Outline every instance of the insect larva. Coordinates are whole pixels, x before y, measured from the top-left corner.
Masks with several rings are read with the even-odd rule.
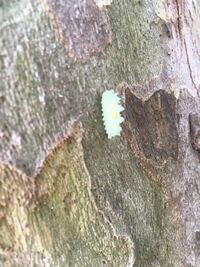
[[[114,91],[115,90],[107,90],[103,93],[102,98],[102,106],[103,118],[105,129],[109,139],[115,136],[119,136],[121,131],[121,125],[120,125],[124,120],[120,113],[121,112],[125,109],[120,105],[120,99]]]

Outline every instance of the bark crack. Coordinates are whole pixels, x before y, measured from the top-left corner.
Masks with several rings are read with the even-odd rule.
[[[190,63],[190,62],[187,46],[185,38],[184,40],[184,44],[186,55],[187,62],[189,70],[189,73],[192,83],[194,87],[197,91],[198,93],[198,88],[193,78],[192,69]]]
[[[181,2],[179,5],[179,0],[175,0],[175,3],[177,11],[177,16],[178,14],[177,21],[177,26],[180,39],[182,40],[182,17],[181,13],[182,1]],[[181,3],[181,7],[180,5]]]
[[[177,17],[178,15],[177,22],[177,26],[179,35],[181,42],[183,45],[185,49],[186,57],[187,62],[189,71],[190,78],[194,87],[197,91],[198,93],[198,88],[195,82],[193,77],[192,68],[190,63],[190,59],[187,46],[186,40],[183,34],[183,18],[182,14],[183,6],[183,1],[181,0],[175,0],[175,3],[177,11]]]

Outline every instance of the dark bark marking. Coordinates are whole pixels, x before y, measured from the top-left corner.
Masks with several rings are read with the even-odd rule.
[[[125,94],[125,102],[126,118],[128,126],[129,138],[133,144],[133,147],[135,147],[144,154],[147,159],[158,160],[165,160],[169,158],[177,159],[178,155],[178,131],[177,129],[178,117],[176,113],[176,99],[173,94],[170,94],[162,90],[155,92],[147,101],[143,101],[138,98],[128,89],[126,89]]]
[[[76,61],[86,62],[94,54],[102,52],[111,42],[111,32],[109,20],[105,8],[99,8],[93,0],[88,0],[84,1],[78,0],[70,0],[66,1],[58,0],[45,0],[45,4],[46,3],[57,29],[61,40],[67,50],[70,57]]]
[[[164,21],[162,25],[162,29],[164,34],[169,38],[171,39],[173,35],[172,34],[172,26],[171,22],[166,22]]]
[[[199,152],[200,152],[200,115],[195,113],[196,114],[190,114],[189,116],[190,130],[191,142],[193,149]]]
[[[200,232],[198,231],[197,230],[195,234],[196,236],[196,241],[200,242]]]

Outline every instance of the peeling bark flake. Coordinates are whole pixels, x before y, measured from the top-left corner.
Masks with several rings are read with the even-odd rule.
[[[178,117],[176,113],[176,100],[174,94],[169,94],[163,91],[158,91],[153,94],[147,101],[143,101],[138,98],[127,88],[125,92],[126,97],[125,101],[126,119],[128,124],[129,132],[129,138],[134,145],[138,147],[139,151],[143,153],[147,159],[158,160],[167,160],[168,158],[172,158],[176,160],[178,156],[178,131],[177,129]]]
[[[69,57],[76,61],[84,62],[88,61],[91,56],[98,53],[102,52],[111,42],[111,30],[108,16],[105,8],[101,8],[92,0],[80,1],[82,0],[70,0],[66,1],[58,0],[44,0],[54,24],[55,24],[61,41],[64,45],[68,53]]]

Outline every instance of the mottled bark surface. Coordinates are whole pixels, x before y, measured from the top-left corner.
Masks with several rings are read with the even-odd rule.
[[[200,2],[196,0],[168,0],[164,1],[148,0],[72,0],[68,1],[45,0],[0,0],[0,161],[0,266],[79,266],[194,267],[200,266],[200,179],[199,150],[200,120],[199,89],[200,49]],[[109,140],[103,127],[100,102],[102,92],[113,87],[118,92],[125,108],[123,115],[125,119],[121,136]]]
[[[45,160],[39,173],[33,178],[29,178],[15,169],[5,166],[1,169],[1,202],[1,233],[1,264],[8,266],[92,266],[114,265],[115,266],[132,265],[134,261],[133,248],[131,241],[128,237],[118,235],[113,231],[112,226],[100,211],[96,207],[91,192],[89,175],[83,161],[83,153],[81,143],[81,129],[77,126],[73,126],[73,132],[62,141],[56,145]]]

